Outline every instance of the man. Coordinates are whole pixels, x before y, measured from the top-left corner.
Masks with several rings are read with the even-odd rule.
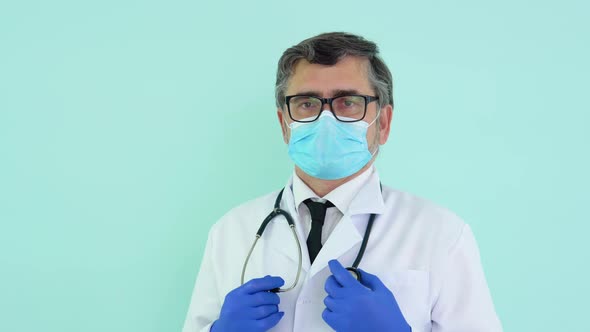
[[[212,331],[400,331],[477,332],[502,330],[491,299],[480,261],[478,248],[469,226],[453,213],[415,196],[382,185],[373,163],[382,144],[388,140],[393,110],[391,73],[378,55],[377,45],[361,37],[344,33],[325,33],[303,41],[285,51],[279,61],[276,84],[277,116],[295,168],[280,197],[278,191],[238,206],[226,214],[211,229],[184,326],[183,332]],[[250,255],[253,239],[262,222],[275,207],[275,202],[293,218],[294,231],[302,246],[300,250],[284,214],[279,214],[270,221]],[[299,249],[303,254],[301,272],[299,276]],[[360,268],[355,271],[353,262],[360,256]]]

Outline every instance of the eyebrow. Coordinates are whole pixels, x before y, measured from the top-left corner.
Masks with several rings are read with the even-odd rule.
[[[360,94],[358,90],[354,89],[349,89],[345,90],[339,89],[334,90],[330,91],[330,95],[333,97],[337,97],[345,95],[356,95]],[[304,95],[317,97],[321,97],[321,93],[318,91],[309,90],[311,91],[305,91],[295,94],[298,95]]]

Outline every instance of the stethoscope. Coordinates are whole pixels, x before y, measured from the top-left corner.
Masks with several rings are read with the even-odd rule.
[[[298,270],[293,284],[287,288],[275,288],[269,291],[274,293],[281,292],[285,292],[295,288],[299,279],[302,267],[302,252],[300,242],[296,233],[294,221],[291,215],[286,211],[280,208],[280,204],[284,188],[279,193],[275,201],[274,208],[270,214],[264,219],[258,230],[254,241],[249,251],[243,266],[241,277],[241,283],[243,286],[246,268],[251,255],[258,241],[262,235],[266,227],[271,220],[277,216],[281,215],[285,217],[292,232],[298,248]],[[364,254],[376,214],[371,214],[364,234],[360,249],[352,266],[346,268],[356,280],[361,281],[361,274],[358,268]]]

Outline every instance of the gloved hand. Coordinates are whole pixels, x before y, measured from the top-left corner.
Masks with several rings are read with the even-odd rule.
[[[275,277],[267,276],[263,278],[252,279],[228,293],[225,298],[221,310],[219,319],[215,321],[210,330],[212,332],[230,332],[234,331],[247,332],[251,332],[266,331],[276,325],[284,315],[284,312],[278,312],[279,296],[275,293],[269,292],[269,290],[280,287],[284,284],[284,280],[280,277]]]
[[[359,269],[362,283],[358,281],[336,260],[330,260],[329,265],[332,275],[326,280],[325,289],[328,295],[324,300],[326,307],[322,314],[322,319],[331,327],[338,332],[355,331],[377,331],[384,332],[389,331],[402,332],[411,331],[411,327],[407,323],[400,310],[392,292],[385,286],[377,276],[368,273]]]

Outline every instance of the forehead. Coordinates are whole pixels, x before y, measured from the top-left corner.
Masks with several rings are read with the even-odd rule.
[[[331,91],[340,90],[355,90],[363,94],[372,94],[372,89],[368,77],[368,69],[369,63],[368,59],[359,57],[347,56],[333,65],[312,64],[304,59],[298,61],[295,66],[287,88],[286,95],[295,94],[305,92],[314,91],[325,97],[329,97]]]

